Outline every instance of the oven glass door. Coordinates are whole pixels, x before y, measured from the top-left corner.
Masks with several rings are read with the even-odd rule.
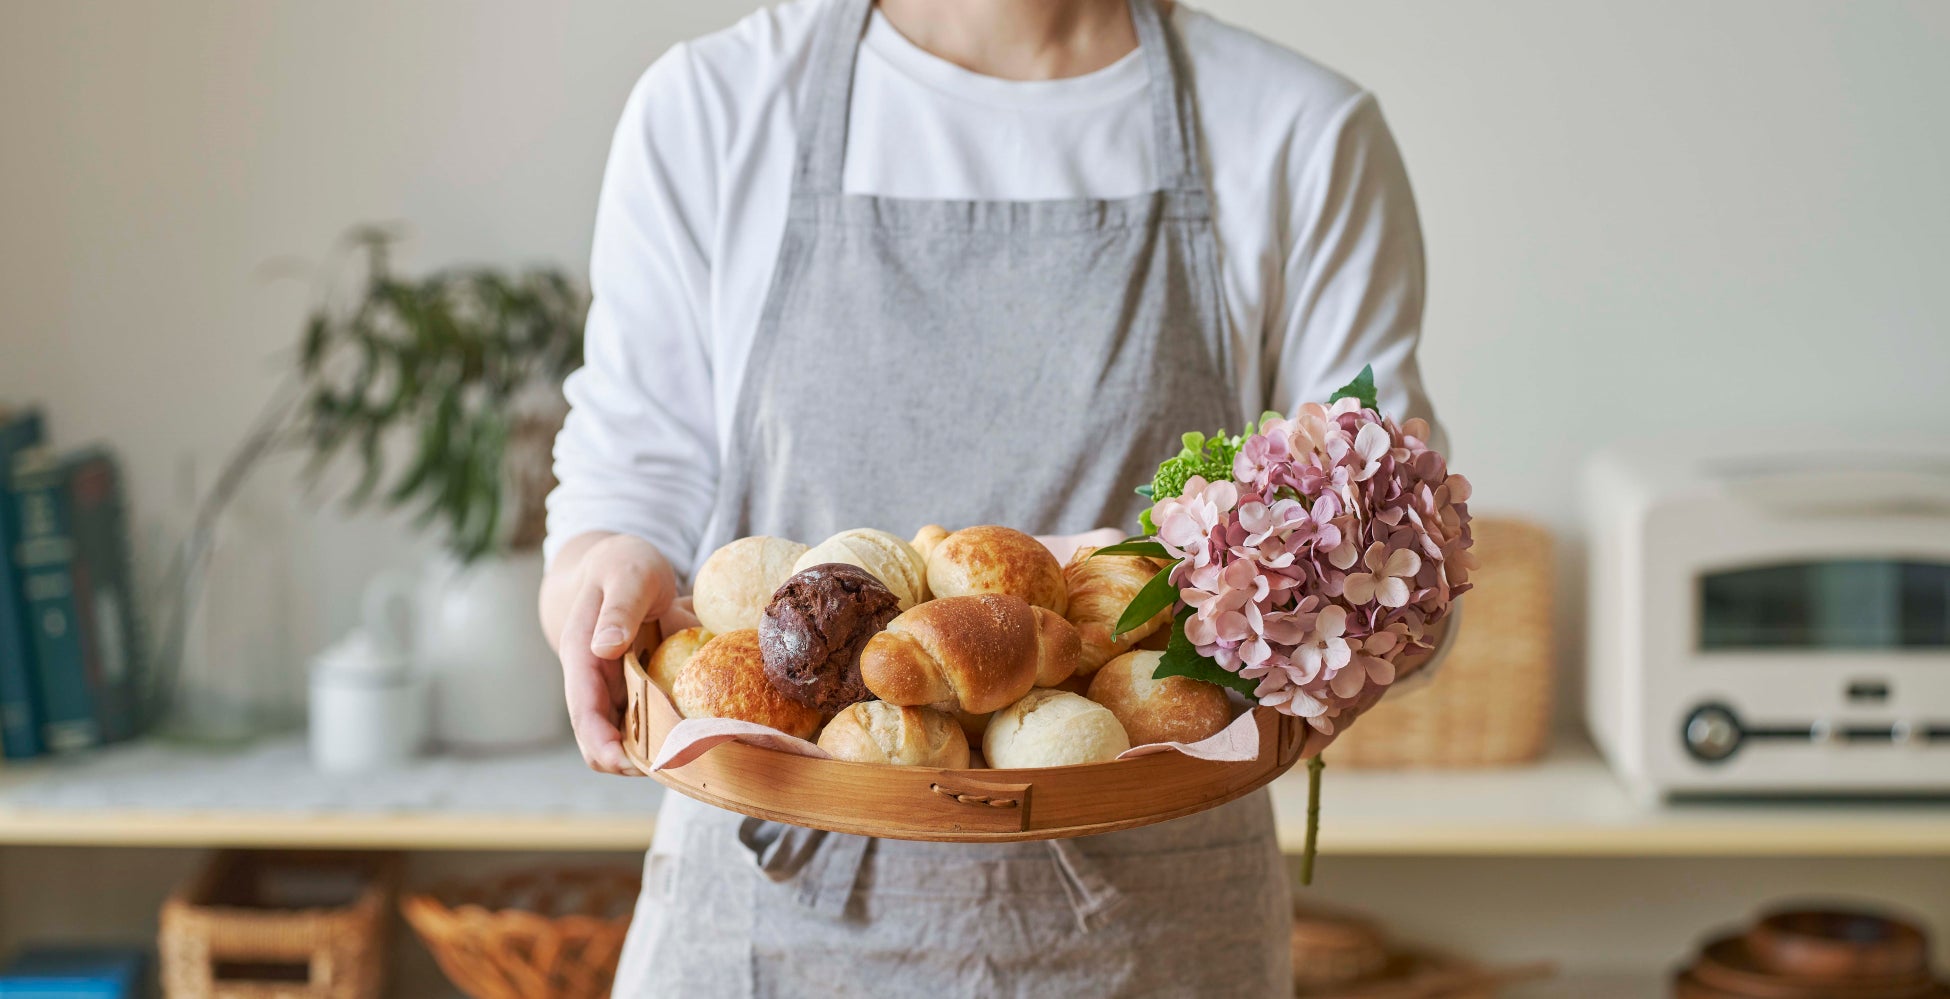
[[[1699,581],[1698,647],[1701,651],[1935,649],[1950,649],[1950,563],[1871,559],[1806,561],[1741,568],[1702,575]]]

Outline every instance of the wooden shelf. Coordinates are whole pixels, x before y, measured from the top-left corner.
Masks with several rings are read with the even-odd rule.
[[[1647,806],[1632,797],[1587,742],[1567,740],[1537,764],[1486,770],[1384,772],[1328,767],[1323,777],[1321,850],[1332,855],[1446,855],[1590,857],[1921,856],[1950,856],[1950,801],[1881,803],[1837,802],[1794,804],[1740,801]],[[1283,848],[1298,850],[1305,817],[1306,774],[1298,768],[1272,786]]]
[[[641,850],[648,845],[662,788],[653,782],[589,774],[569,747],[484,759],[435,758],[395,773],[358,778],[326,777],[308,767],[301,742],[284,738],[225,753],[150,745],[112,749],[80,759],[0,769],[0,845],[327,847],[427,850]],[[1371,773],[1329,766],[1323,787],[1322,850],[1332,856],[1441,856],[1646,857],[1675,856],[1950,856],[1950,803],[1817,805],[1715,804],[1648,808],[1633,801],[1587,745],[1571,744],[1534,766],[1485,771]],[[1272,786],[1283,848],[1298,852],[1304,827],[1305,775],[1298,769]]]

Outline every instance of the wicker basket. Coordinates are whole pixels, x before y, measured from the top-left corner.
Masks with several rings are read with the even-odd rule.
[[[1518,520],[1483,518],[1474,522],[1475,550],[1482,565],[1471,577],[1476,586],[1462,601],[1461,629],[1440,670],[1426,687],[1388,697],[1361,718],[1324,755],[1330,764],[1358,767],[1473,767],[1520,763],[1538,758],[1548,746],[1554,683],[1553,640],[1554,557],[1550,535],[1542,527]]]
[[[443,885],[402,899],[401,910],[450,980],[473,999],[601,999],[608,996],[641,881],[636,871],[608,869],[529,870],[482,882]]]
[[[388,965],[390,917],[399,879],[400,859],[397,854],[375,853],[224,851],[163,903],[158,944],[162,984],[170,999],[376,999],[382,994]]]

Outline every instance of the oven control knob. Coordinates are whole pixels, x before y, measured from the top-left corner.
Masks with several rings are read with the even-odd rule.
[[[1686,719],[1682,732],[1683,742],[1688,753],[1698,760],[1711,763],[1725,760],[1739,748],[1743,734],[1739,721],[1729,708],[1716,704],[1709,704],[1696,708]]]

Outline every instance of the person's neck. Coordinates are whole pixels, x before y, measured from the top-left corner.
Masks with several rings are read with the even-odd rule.
[[[903,36],[927,52],[978,74],[1013,80],[1050,80],[1083,75],[1109,66],[1138,47],[1136,33],[1125,0],[877,0],[884,17]]]

